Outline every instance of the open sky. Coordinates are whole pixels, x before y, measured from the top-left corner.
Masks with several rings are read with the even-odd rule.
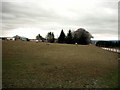
[[[17,35],[24,36],[30,38],[35,38],[38,33],[44,37],[46,36],[48,32],[54,32],[56,38],[58,37],[62,29],[63,29],[66,35],[69,29],[71,29],[73,31],[77,30],[79,28],[83,28],[90,32],[94,38],[93,40],[114,40],[118,39],[118,1],[120,0],[5,0],[0,3],[1,9],[0,7],[1,12],[0,13],[0,17],[2,18],[2,22],[0,22],[2,24],[2,28],[0,30],[0,36],[13,37],[11,36]]]

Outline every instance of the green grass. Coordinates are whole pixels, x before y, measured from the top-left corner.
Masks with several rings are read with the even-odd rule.
[[[106,88],[108,87],[113,88],[117,87],[117,73],[116,73],[118,68],[117,66],[118,64],[117,53],[115,53],[103,50],[101,48],[91,45],[75,45],[48,43],[50,44],[44,43],[27,42],[21,41],[3,41],[2,46],[3,44],[2,51],[2,66],[3,70],[2,72],[3,84],[3,88]]]
[[[99,78],[97,82],[98,85],[100,85],[100,87],[110,88],[114,88],[118,87],[118,72],[116,71],[112,72],[111,74],[107,75],[106,74],[103,78]]]

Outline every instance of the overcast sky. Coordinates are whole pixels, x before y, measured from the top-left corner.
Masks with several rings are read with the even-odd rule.
[[[57,37],[58,37],[62,29],[63,29],[66,35],[69,29],[71,29],[73,31],[77,30],[79,28],[83,28],[85,29],[93,35],[95,41],[96,40],[113,40],[118,39],[118,1],[120,0],[4,0],[4,3],[2,0],[2,9],[0,15],[1,17],[2,15],[2,27],[0,30],[2,32],[0,35],[1,36],[8,36],[13,37],[11,36],[17,35],[24,36],[30,38],[35,38],[38,33],[39,35],[39,33],[44,37],[46,36],[48,32],[54,32],[56,38]]]

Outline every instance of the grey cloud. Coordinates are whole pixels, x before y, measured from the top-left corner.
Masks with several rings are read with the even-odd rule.
[[[6,25],[6,27],[9,27],[10,25],[9,26],[7,26],[8,23],[11,24],[11,26],[13,25],[13,27],[11,27],[10,29],[15,27],[14,26],[16,26],[16,24],[18,24],[18,26],[20,26],[20,24],[26,24],[27,25],[31,24],[33,25],[37,23],[37,24],[41,24],[45,22],[56,22],[57,21],[56,19],[58,18],[57,16],[56,13],[53,12],[52,11],[45,11],[45,10],[41,9],[40,8],[36,10],[36,8],[30,8],[31,6],[29,7],[20,6],[19,8],[16,4],[11,4],[7,2],[7,3],[3,3],[2,8],[3,11],[2,11],[2,19],[3,19],[3,24]],[[4,27],[2,28],[9,29]],[[16,28],[16,27],[15,28]]]
[[[66,29],[70,28],[72,29],[76,29],[83,26],[84,27],[88,29],[91,33],[95,34],[99,33],[100,34],[105,33],[114,34],[112,33],[116,34],[117,30],[117,10],[116,4],[118,3],[106,0],[106,2],[100,3],[99,6],[94,9],[91,9],[94,11],[80,11],[79,9],[77,10],[76,8],[72,9],[73,8],[66,10],[70,12],[71,12],[76,15],[75,17],[71,15],[64,16],[64,13],[59,14],[59,11],[57,11],[53,9],[45,9],[40,5],[39,7],[35,6],[36,5],[31,3],[29,4],[20,4],[12,2],[3,2],[2,5],[2,22],[3,24],[2,29],[5,30],[14,29],[20,27],[29,27],[29,26],[41,28],[44,30],[48,30],[51,28],[55,29],[53,30],[58,30],[58,27],[60,30],[65,28]],[[108,9],[108,13],[107,11]]]

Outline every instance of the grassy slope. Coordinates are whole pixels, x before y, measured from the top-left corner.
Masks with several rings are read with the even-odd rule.
[[[105,51],[100,48],[90,45],[85,46],[83,45],[77,45],[57,44],[36,43],[35,42],[9,41],[3,41],[3,87],[25,87],[30,88],[30,87],[34,88],[45,87],[81,87],[79,88],[86,87],[98,87],[96,88],[103,87],[116,87],[117,81],[117,74],[113,74],[112,72],[117,70],[117,54],[112,52]],[[110,78],[107,77],[113,77],[113,80]],[[107,83],[107,82],[111,82],[112,83]]]

